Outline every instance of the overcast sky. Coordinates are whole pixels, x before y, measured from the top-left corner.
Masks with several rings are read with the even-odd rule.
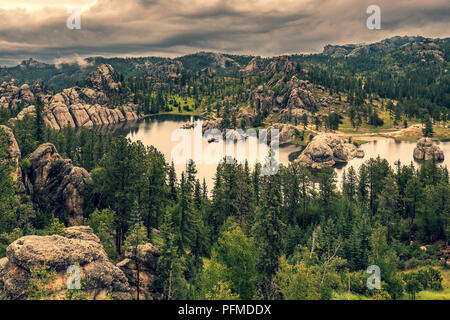
[[[320,52],[325,44],[367,43],[398,35],[420,35],[428,37],[450,37],[450,0],[265,0],[16,0],[0,0],[0,65],[13,65],[30,57],[47,62],[55,63],[82,59],[89,56],[147,56],[152,55],[173,57],[200,51],[207,51],[268,56],[290,53],[301,53]],[[381,7],[381,30],[368,30],[366,26],[367,15],[366,10],[372,3]],[[69,14],[66,8],[76,6],[81,8],[81,30],[69,30],[66,25]]]

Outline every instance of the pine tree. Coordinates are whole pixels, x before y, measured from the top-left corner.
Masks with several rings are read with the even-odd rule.
[[[35,136],[37,141],[40,143],[44,142],[44,136],[45,124],[43,119],[43,115],[44,105],[40,96],[37,96],[36,100],[36,104],[35,108],[36,112],[35,123],[36,132]]]
[[[262,193],[264,198],[261,208],[257,208],[257,213],[255,223],[253,227],[255,236],[259,251],[258,269],[260,274],[260,289],[265,299],[274,299],[275,295],[275,289],[273,285],[272,278],[278,267],[278,257],[280,256],[282,247],[282,234],[283,224],[281,220],[281,211],[282,202],[281,183],[279,174],[266,176]]]
[[[169,210],[164,216],[164,218],[160,230],[163,243],[160,249],[161,254],[160,263],[160,274],[157,280],[162,291],[163,297],[168,300],[177,299],[183,299],[183,291],[185,284],[185,280],[183,274],[185,268],[183,264],[184,259],[178,255],[181,251],[177,244],[179,243],[178,238],[177,228],[174,227],[173,222],[173,218]]]
[[[125,250],[131,251],[130,257],[133,261],[136,267],[136,300],[140,300],[140,286],[141,288],[140,280],[141,262],[143,259],[142,254],[140,251],[139,246],[144,244],[148,242],[147,234],[147,230],[143,223],[139,206],[136,200],[133,207],[130,217],[130,223],[131,227],[129,231],[124,244]]]

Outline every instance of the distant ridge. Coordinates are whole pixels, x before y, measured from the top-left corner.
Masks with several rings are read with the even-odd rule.
[[[382,53],[386,53],[397,49],[406,44],[412,43],[414,42],[431,41],[437,42],[441,41],[448,42],[450,38],[438,39],[427,38],[420,36],[393,36],[395,37],[388,38],[381,41],[369,44],[356,44],[334,45],[329,44],[324,47],[323,54],[334,58],[345,57],[354,57],[365,56],[373,54]]]

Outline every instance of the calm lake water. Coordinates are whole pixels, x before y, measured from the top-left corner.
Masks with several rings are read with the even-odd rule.
[[[181,138],[177,139],[172,138],[174,132],[182,127],[186,123],[192,123],[196,120],[191,116],[170,115],[159,115],[128,124],[118,132],[125,135],[133,141],[140,141],[147,146],[152,145],[165,155],[167,163],[171,161],[174,148],[180,144]],[[410,164],[412,161],[416,166],[421,165],[413,160],[413,153],[416,143],[410,142],[396,142],[394,139],[385,139],[369,142],[361,146],[365,153],[364,159],[355,158],[346,165],[340,165],[336,170],[340,181],[344,169],[353,166],[356,170],[363,163],[372,157],[375,158],[379,156],[386,159],[393,167],[395,161],[400,160],[402,164]],[[207,163],[204,156],[200,162],[196,161],[198,171],[197,176],[201,180],[205,178],[209,188],[212,189],[217,163]],[[279,162],[287,165],[289,162],[289,154],[298,151],[298,147],[291,145],[280,147],[279,158]],[[438,144],[444,150],[445,160],[442,164],[450,168],[450,143],[447,142]],[[250,149],[249,144],[253,140],[247,139],[245,146],[245,157],[252,163],[256,156],[252,156],[254,149]],[[213,148],[217,148],[218,143],[208,143],[208,138],[202,137],[202,154],[205,154],[206,150]],[[176,168],[178,179],[185,168],[185,164],[176,164]],[[188,130],[192,138],[194,135],[194,129]],[[191,146],[193,157],[195,148],[192,141]],[[223,154],[226,154],[225,143],[223,143]]]
[[[191,116],[169,115],[159,115],[140,120],[136,122],[128,124],[117,132],[125,135],[133,141],[140,141],[147,146],[152,145],[158,149],[165,156],[167,163],[171,161],[174,148],[180,145],[182,138],[176,139],[172,138],[173,134],[186,123],[194,123],[195,119]],[[194,129],[187,130],[191,134],[191,138],[192,157],[196,163],[198,173],[197,176],[201,181],[204,177],[210,190],[213,185],[213,179],[216,172],[217,162],[210,163],[206,157],[202,157],[201,162],[194,158],[194,154],[198,154],[194,146]],[[252,145],[257,145],[256,153],[250,146],[251,142],[256,142],[251,137],[245,141],[245,149],[244,156],[252,165],[252,160],[256,161],[265,157],[266,153],[260,149],[261,145],[257,143]],[[279,156],[279,162],[287,165],[289,162],[289,154],[299,150],[297,146],[289,145],[280,147]],[[208,153],[208,150],[220,147],[220,143],[214,142],[208,143],[208,137],[202,137],[202,154]],[[185,164],[175,164],[178,178],[180,178],[181,173],[185,168]],[[223,155],[230,154],[226,152],[226,144],[223,142]],[[237,155],[237,146],[234,151],[235,158]],[[258,158],[260,152],[265,155]]]

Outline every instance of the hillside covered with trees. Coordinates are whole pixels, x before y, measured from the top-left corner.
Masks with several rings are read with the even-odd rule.
[[[262,165],[220,163],[217,167],[213,187],[208,189],[205,180],[197,174],[196,163],[189,161],[183,173],[177,175],[174,164],[157,149],[95,125],[83,125],[104,112],[112,125],[132,119],[165,113],[197,115],[209,120],[215,128],[265,128],[278,123],[294,127],[292,142],[304,146],[322,130],[388,130],[414,123],[424,123],[423,136],[448,137],[448,113],[450,106],[450,42],[438,40],[425,40],[406,44],[392,51],[354,57],[332,57],[325,54],[264,58],[203,53],[178,58],[88,59],[92,69],[65,66],[57,73],[52,66],[31,62],[18,67],[0,69],[0,79],[15,77],[19,83],[1,85],[0,97],[0,259],[0,299],[7,290],[6,276],[16,240],[29,236],[64,235],[68,240],[73,238],[65,228],[77,224],[91,227],[107,256],[108,268],[135,263],[130,276],[126,271],[133,300],[148,294],[157,299],[324,299],[414,299],[426,295],[449,295],[450,186],[448,169],[431,159],[417,168],[407,162],[392,167],[384,158],[367,159],[359,169],[346,168],[342,181],[338,183],[336,171],[328,166],[316,171],[295,161],[283,167],[274,175],[261,175]],[[46,285],[52,278],[52,266],[31,271],[22,298],[49,298]],[[374,291],[367,287],[367,267],[377,265],[381,270],[381,288]],[[140,265],[139,247],[144,245],[156,260],[154,269]],[[75,126],[61,125],[60,110],[67,111]],[[58,131],[47,122],[52,113],[58,123]],[[78,112],[93,111],[83,123]],[[113,122],[114,111],[123,117]],[[68,294],[66,298],[88,298]],[[152,286],[140,289],[143,282]]]

